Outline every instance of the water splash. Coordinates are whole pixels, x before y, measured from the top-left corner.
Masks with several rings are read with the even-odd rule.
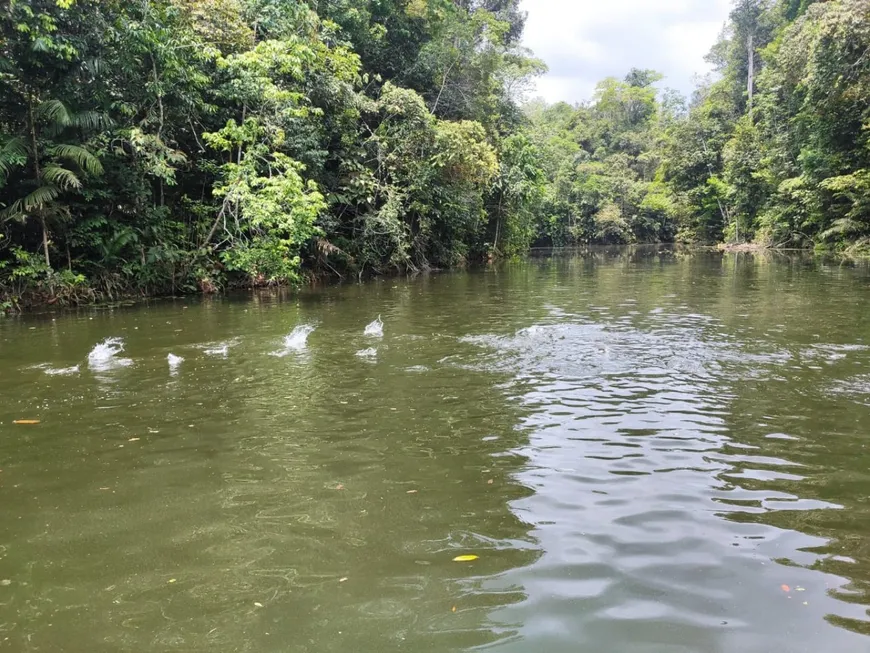
[[[108,370],[120,367],[126,367],[134,364],[131,359],[117,356],[124,351],[125,344],[122,338],[114,337],[108,338],[95,346],[88,355],[88,367],[93,370],[101,371]]]
[[[167,355],[167,359],[171,375],[177,374],[179,366],[184,362],[184,358],[171,353]]]
[[[304,351],[307,347],[307,341],[310,334],[314,331],[316,327],[312,325],[298,325],[291,333],[285,337],[283,342],[284,348],[272,353],[273,356],[282,357],[286,356],[293,352],[299,352]]]
[[[218,356],[226,358],[228,356],[229,348],[229,344],[224,344],[214,347],[206,348],[202,351],[207,355],[212,356]]]
[[[309,325],[299,325],[284,339],[284,347],[290,350],[300,350],[307,347],[307,340],[310,334],[314,331],[316,327]]]
[[[376,337],[378,338],[383,337],[383,330],[384,324],[382,321],[380,315],[376,320],[371,323],[367,325],[364,331],[364,335],[370,337]]]
[[[362,358],[376,358],[378,354],[378,350],[375,348],[370,348],[362,350],[356,352],[356,356]]]
[[[517,337],[534,337],[542,334],[546,327],[541,325],[533,325],[526,328],[520,329],[517,333]]]
[[[80,373],[80,367],[79,365],[63,368],[58,368],[51,365],[51,363],[43,363],[28,367],[27,369],[39,370],[50,376],[72,376]]]
[[[240,340],[239,338],[232,338],[234,339],[224,341],[209,343],[199,346],[205,355],[217,357],[228,358],[229,350],[239,344]]]
[[[80,366],[78,365],[65,368],[57,368],[49,367],[44,370],[47,375],[54,376],[71,376],[76,375],[80,373]]]

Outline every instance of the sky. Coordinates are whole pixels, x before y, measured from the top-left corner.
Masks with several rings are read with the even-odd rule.
[[[523,9],[528,12],[524,41],[549,67],[549,73],[538,81],[536,94],[550,102],[565,101],[573,104],[591,99],[597,82],[608,76],[623,77],[633,67],[654,69],[666,75],[661,86],[678,89],[687,95],[693,90],[695,75],[708,73],[710,69],[704,58],[719,35],[730,11],[731,0],[523,0]]]

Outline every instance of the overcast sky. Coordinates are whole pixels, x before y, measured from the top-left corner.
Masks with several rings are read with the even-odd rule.
[[[704,57],[714,43],[730,11],[731,0],[522,0],[528,15],[524,43],[548,64],[550,72],[538,82],[537,94],[550,102],[563,101],[574,103],[590,99],[596,83],[607,76],[623,77],[632,67],[655,69],[667,76],[662,85],[689,94],[694,87],[693,76],[710,72]]]

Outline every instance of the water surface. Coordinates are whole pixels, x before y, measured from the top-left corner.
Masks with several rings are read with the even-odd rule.
[[[804,258],[691,255],[646,249],[538,258],[484,271],[382,281],[286,296],[164,301],[127,309],[89,310],[0,321],[0,651],[444,652],[482,649],[500,652],[740,653],[870,650],[870,432],[870,290],[867,271]],[[381,316],[384,334],[365,328]],[[19,419],[41,419],[40,425],[13,425]]]

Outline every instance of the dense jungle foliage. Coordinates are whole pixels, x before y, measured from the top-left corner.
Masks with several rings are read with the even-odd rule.
[[[353,276],[451,266],[522,253],[534,244],[754,241],[774,245],[866,247],[870,233],[870,0],[739,0],[710,57],[718,72],[688,100],[660,89],[661,74],[639,68],[600,83],[593,101],[577,106],[522,103],[534,77],[546,69],[521,43],[525,17],[515,0],[9,0],[0,7],[0,307],[45,302],[71,303],[129,295],[211,291],[230,286],[292,283],[309,274]]]
[[[698,87],[690,103],[673,92],[658,93],[655,86],[660,77],[652,71],[633,70],[624,80],[608,79],[599,85],[593,102],[584,107],[531,105],[532,136],[548,181],[539,235],[554,243],[591,242],[626,243],[675,239],[691,243],[748,243],[784,247],[826,247],[866,253],[870,248],[870,0],[737,0],[722,36],[708,57],[717,72]]]
[[[258,285],[296,281],[307,269],[354,275],[455,265],[474,258],[520,252],[528,245],[543,179],[530,141],[520,133],[524,118],[512,97],[543,66],[520,47],[524,17],[512,0],[180,0],[10,0],[2,5],[0,144],[0,280],[8,302],[54,300],[71,302],[138,292],[149,294],[217,289],[230,284]]]

